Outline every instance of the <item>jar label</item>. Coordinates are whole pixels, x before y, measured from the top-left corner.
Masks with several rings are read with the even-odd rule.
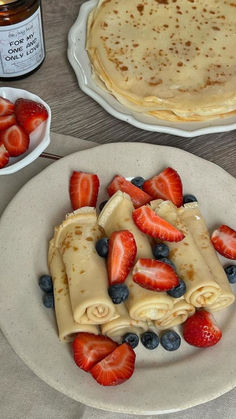
[[[40,6],[35,13],[25,20],[16,24],[0,27],[0,77],[15,77],[27,74],[28,73],[38,67],[43,60],[45,55],[43,37],[41,15]]]

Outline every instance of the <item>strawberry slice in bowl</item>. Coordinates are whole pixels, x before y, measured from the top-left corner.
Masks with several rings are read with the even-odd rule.
[[[15,124],[3,131],[0,131],[0,141],[3,142],[3,143],[7,150],[10,156],[16,157],[26,152],[29,146],[30,138],[29,140],[29,135],[24,132],[24,131],[19,125]]]
[[[14,114],[12,114],[10,115],[0,116],[0,131],[3,130],[4,130],[15,124],[16,124],[16,119]]]
[[[180,177],[176,170],[175,170],[170,167],[168,167],[159,174],[148,180],[143,184],[143,190],[147,193],[152,196],[153,199],[157,199],[170,200],[178,207],[182,206],[183,198],[182,182]]]
[[[7,165],[9,161],[9,153],[3,143],[0,140],[0,169]]]
[[[137,208],[149,202],[152,198],[151,196],[141,189],[134,185],[123,177],[119,175],[116,175],[108,186],[107,189],[108,194],[110,197],[116,193],[119,190],[126,193],[130,196],[132,202],[135,208]]]
[[[20,98],[15,101],[15,113],[17,122],[24,130],[28,134],[32,133],[40,124],[48,119],[48,112],[46,108],[43,104],[29,99]]]
[[[143,206],[133,211],[133,219],[138,228],[144,233],[154,238],[159,239],[165,241],[173,242],[177,242],[183,240],[184,234],[179,230],[171,224],[159,216],[148,206]]]
[[[158,260],[145,258],[140,258],[135,265],[133,271],[133,281],[142,287],[149,290],[156,291],[167,291],[179,285],[179,280],[177,275],[173,268],[169,265],[165,263]]]
[[[1,96],[0,97],[0,116],[4,116],[13,114],[15,109],[15,105],[9,100]]]
[[[236,231],[226,225],[221,225],[212,233],[211,240],[215,248],[218,252],[219,253],[226,258],[236,260]]]

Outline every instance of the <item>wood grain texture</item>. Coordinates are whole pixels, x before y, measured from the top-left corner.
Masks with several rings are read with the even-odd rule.
[[[67,36],[70,28],[76,19],[83,0],[70,0],[70,2],[64,2],[56,0],[42,0],[44,20],[45,38],[47,55],[44,63],[40,70],[28,78],[20,81],[7,83],[11,86],[27,89],[39,95],[48,102],[52,109],[52,130],[59,133],[73,136],[99,143],[136,141],[178,147],[216,163],[236,177],[236,131],[232,132],[200,136],[192,139],[188,139],[160,133],[153,133],[139,129],[116,119],[107,113],[93,100],[82,92],[78,86],[75,75],[67,59]]]

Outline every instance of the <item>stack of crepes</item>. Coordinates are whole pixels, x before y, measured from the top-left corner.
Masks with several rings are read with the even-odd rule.
[[[139,321],[145,321],[149,323],[153,322],[155,326],[161,329],[165,329],[184,322],[188,316],[194,313],[195,309],[192,303],[183,298],[179,299],[175,299],[171,297],[165,292],[157,292],[148,290],[133,282],[132,277],[132,270],[125,281],[129,289],[129,297],[126,303],[130,318]],[[114,231],[121,230],[128,230],[133,234],[137,247],[137,253],[136,260],[139,258],[153,258],[152,246],[148,236],[141,232],[135,224],[133,220],[132,215],[134,208],[129,195],[118,191],[111,197],[103,209],[98,218],[98,223],[104,230],[108,238]]]
[[[147,330],[147,323],[134,320],[131,319],[126,308],[123,304],[116,306],[113,303],[108,294],[108,280],[105,260],[98,255],[95,248],[96,241],[102,237],[102,232],[98,225],[96,211],[94,208],[84,207],[67,216],[60,226],[55,227],[53,239],[49,242],[48,263],[53,281],[55,310],[60,340],[65,342],[72,341],[74,337],[78,332],[85,331],[96,334],[100,332],[100,325],[102,329],[102,333],[114,338],[118,338],[128,331],[139,333],[143,330]]]
[[[181,242],[175,243],[167,243],[170,250],[170,258],[175,264],[178,275],[185,281],[186,287],[186,292],[184,296],[185,301],[197,308],[204,307],[211,311],[218,311],[231,305],[235,299],[228,281],[227,277],[214,248],[211,242],[207,227],[201,213],[197,202],[186,204],[182,207],[178,208],[170,201],[155,200],[150,203],[153,210],[160,216],[169,222],[180,230],[185,233],[185,238]]]
[[[94,78],[101,87],[112,94],[119,101],[132,110],[166,120],[175,121],[202,121],[232,115],[236,110],[236,71],[235,34],[236,11],[235,2],[218,0],[210,0],[206,2],[202,0],[175,1],[171,0],[100,0],[89,16],[87,27],[87,41],[86,46],[92,67]]]

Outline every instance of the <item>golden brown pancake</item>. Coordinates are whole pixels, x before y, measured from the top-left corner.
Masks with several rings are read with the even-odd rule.
[[[138,112],[146,113],[159,118],[177,121],[190,120],[207,120],[227,116],[236,110],[236,56],[235,52],[236,38],[236,0],[211,0],[207,2],[200,0],[100,0],[89,16],[87,31],[87,49],[92,66],[95,79],[99,79],[101,85],[126,106]]]

